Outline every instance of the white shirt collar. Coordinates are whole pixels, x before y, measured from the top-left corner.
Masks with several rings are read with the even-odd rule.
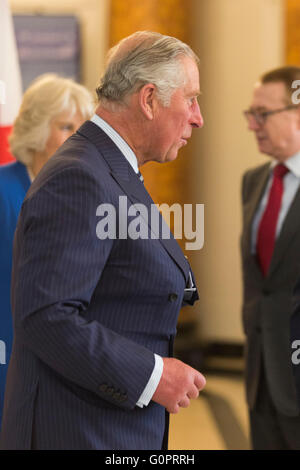
[[[111,139],[119,149],[124,156],[132,167],[136,174],[139,172],[138,166],[138,162],[136,156],[133,151],[127,143],[106,121],[101,118],[95,113],[90,120],[104,131]]]
[[[34,175],[32,171],[29,167],[25,165],[27,173],[31,183],[32,183],[34,179]]]
[[[299,178],[300,178],[300,151],[285,161],[285,165],[293,174]]]
[[[290,171],[293,174],[298,178],[300,178],[300,151],[297,152],[297,153],[287,159],[284,163],[284,164]],[[278,163],[278,161],[274,159],[271,165],[271,168],[274,169],[274,168]]]

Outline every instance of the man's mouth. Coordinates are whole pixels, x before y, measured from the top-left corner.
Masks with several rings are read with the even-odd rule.
[[[188,137],[181,137],[180,141],[184,144],[182,145],[186,145],[188,140],[190,137],[191,136],[186,136]]]

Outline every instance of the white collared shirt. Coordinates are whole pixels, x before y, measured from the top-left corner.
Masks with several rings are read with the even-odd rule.
[[[91,120],[94,124],[98,125],[111,139],[119,149],[133,169],[137,173],[139,172],[138,167],[138,162],[136,156],[133,151],[123,138],[105,121],[96,114],[94,114]],[[154,353],[155,363],[154,368],[147,384],[144,390],[136,404],[139,407],[147,406],[149,403],[157,387],[162,375],[163,369],[163,359],[158,355]]]
[[[105,121],[96,114],[94,114],[91,120],[94,124],[98,125],[111,139],[119,149],[124,156],[132,167],[136,174],[139,172],[138,167],[138,162],[136,156],[133,151],[124,139]]]
[[[285,161],[284,164],[289,170],[283,178],[283,194],[276,229],[276,239],[279,235],[281,230],[286,216],[298,190],[300,185],[300,151]],[[274,161],[271,165],[271,169],[269,179],[265,190],[253,220],[252,228],[251,249],[252,254],[256,254],[256,245],[258,229],[261,219],[267,204],[271,187],[273,180],[273,172],[274,168],[278,163]]]
[[[34,178],[33,172],[31,172],[33,171],[29,168],[30,167],[25,165],[27,173],[31,183],[33,182]]]

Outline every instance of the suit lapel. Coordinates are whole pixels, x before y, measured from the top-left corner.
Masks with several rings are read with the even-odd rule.
[[[300,188],[299,188],[289,210],[284,222],[279,236],[275,243],[274,251],[271,262],[268,277],[272,274],[277,267],[280,261],[285,254],[286,248],[289,244],[290,241],[297,232],[300,232],[300,219],[299,215],[300,209]],[[260,202],[267,183],[270,172],[270,165],[268,164],[263,167],[260,175],[256,177],[254,183],[255,185],[252,192],[251,198],[245,211],[245,242],[244,249],[247,250],[247,254],[250,255],[251,247],[251,240],[253,219],[258,206]],[[259,267],[258,270],[261,275]]]
[[[124,156],[118,148],[108,136],[97,125],[90,121],[86,121],[77,132],[86,137],[96,146],[98,150],[103,156],[111,171],[112,176],[133,204],[138,201],[145,205],[149,214],[147,222],[151,229],[151,206],[154,203],[142,182],[141,182]],[[181,249],[170,231],[170,239],[162,239],[161,236],[157,236],[164,248],[176,263],[182,271],[187,282],[189,271],[189,266]],[[166,224],[157,208],[160,225]]]
[[[270,171],[270,164],[268,164],[263,167],[259,176],[255,178],[254,182],[254,186],[251,192],[251,197],[249,201],[245,204],[244,213],[245,239],[245,244],[244,248],[249,256],[251,251],[252,226],[254,217],[262,197],[269,177]]]
[[[156,239],[158,239],[168,253],[180,268],[182,271],[187,282],[189,271],[189,265],[185,258],[181,249],[163,218],[142,182],[137,178],[130,166],[129,171],[129,180],[124,180],[117,172],[112,172],[112,176],[123,190],[133,204],[137,202],[137,201],[143,204],[147,209],[148,217],[144,219]],[[169,238],[164,239],[151,223],[151,215],[153,212],[157,212],[157,216],[159,220],[159,227],[165,227],[164,233],[169,233]],[[140,214],[143,218],[143,213]]]
[[[292,203],[286,216],[279,236],[276,241],[273,254],[269,272],[269,275],[271,275],[277,267],[280,261],[285,254],[286,250],[295,234],[300,232],[300,219],[299,215],[300,211],[300,188],[299,188]]]

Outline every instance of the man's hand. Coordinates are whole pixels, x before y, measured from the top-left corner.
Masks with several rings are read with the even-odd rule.
[[[206,383],[204,376],[199,372],[181,361],[174,358],[163,358],[164,366],[162,376],[155,392],[152,398],[152,400],[158,403],[166,408],[169,413],[178,413],[180,407],[188,407],[190,403],[190,399],[198,397],[199,391],[203,389]]]

